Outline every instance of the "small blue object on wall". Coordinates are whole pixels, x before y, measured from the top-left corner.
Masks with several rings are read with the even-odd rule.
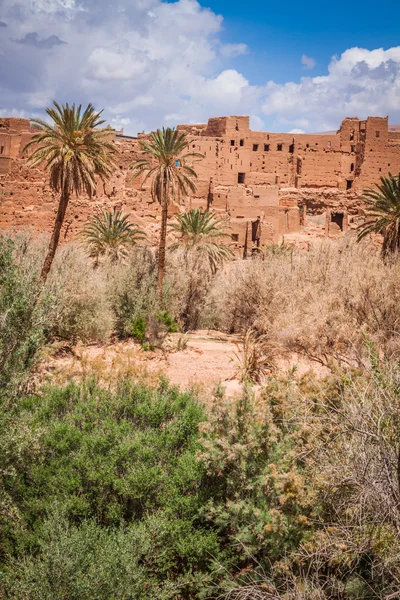
[[[176,160],[175,165],[178,166],[179,166],[179,160]]]

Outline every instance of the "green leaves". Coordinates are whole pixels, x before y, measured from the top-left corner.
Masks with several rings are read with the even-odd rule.
[[[367,222],[360,225],[358,237],[358,242],[371,233],[383,234],[383,238],[382,255],[386,256],[397,251],[400,246],[400,175],[394,176],[389,173],[388,177],[380,177],[381,184],[375,184],[376,189],[366,189],[361,197],[367,206]]]
[[[234,254],[231,248],[221,240],[231,237],[226,231],[228,225],[226,220],[209,211],[203,211],[200,209],[192,209],[184,213],[176,215],[176,222],[169,225],[170,229],[178,234],[179,236],[174,244],[170,245],[169,250],[175,251],[182,247],[186,253],[191,252],[195,252],[206,257],[213,272],[224,262],[233,258]]]
[[[139,229],[136,224],[130,222],[128,215],[124,215],[121,211],[113,210],[115,211],[103,211],[101,216],[91,216],[81,234],[81,235],[88,249],[89,256],[94,259],[97,264],[101,257],[109,257],[111,262],[115,263],[126,258],[130,249],[136,242],[145,238],[144,232]]]
[[[82,113],[82,107],[68,104],[61,105],[54,101],[54,108],[45,109],[52,122],[48,123],[39,119],[33,119],[32,124],[36,133],[25,147],[24,152],[33,148],[33,152],[28,159],[28,165],[35,167],[44,164],[50,175],[50,186],[56,191],[67,195],[74,193],[78,195],[83,191],[91,197],[96,188],[96,176],[105,181],[109,176],[115,166],[114,156],[117,152],[116,148],[109,139],[109,130],[98,128],[105,122],[101,118],[101,112],[97,112],[90,103]]]
[[[169,203],[171,199],[178,200],[189,192],[194,192],[196,188],[194,181],[197,177],[195,170],[187,161],[204,158],[202,154],[185,152],[189,144],[186,134],[170,128],[164,128],[150,134],[149,140],[140,141],[141,153],[150,157],[135,162],[131,167],[134,179],[146,172],[143,183],[151,178],[151,190],[153,198],[161,204],[164,202]]]

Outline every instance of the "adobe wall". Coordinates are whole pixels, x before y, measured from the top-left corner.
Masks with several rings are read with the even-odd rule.
[[[357,224],[362,217],[363,207],[358,197],[364,188],[378,181],[381,175],[400,172],[400,131],[388,129],[388,118],[369,117],[365,122],[355,118],[346,118],[337,132],[320,134],[287,134],[250,131],[248,116],[210,118],[207,124],[181,125],[179,129],[188,133],[191,151],[201,153],[204,157],[195,164],[198,180],[197,192],[186,200],[186,206],[208,208],[230,217],[233,245],[239,254],[245,254],[270,241],[279,241],[284,236],[307,232],[311,235],[336,235]],[[41,169],[27,169],[22,150],[31,137],[29,121],[24,119],[7,118],[0,120],[0,229],[29,227],[37,232],[51,231],[58,200],[50,190],[46,173]],[[99,184],[95,198],[72,198],[62,238],[71,239],[82,227],[88,216],[106,207],[116,206],[131,215],[132,219],[148,232],[150,240],[156,241],[160,220],[159,206],[151,198],[149,184],[142,189],[140,180],[131,181],[128,167],[138,156],[141,134],[137,140],[119,135],[113,137],[119,150],[118,167],[107,185]],[[171,206],[170,213],[182,209],[177,206]]]

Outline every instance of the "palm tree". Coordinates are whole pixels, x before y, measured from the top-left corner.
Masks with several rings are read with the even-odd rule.
[[[201,209],[194,209],[176,216],[177,222],[170,224],[170,229],[179,234],[179,239],[169,247],[173,251],[183,247],[186,253],[191,252],[196,252],[200,255],[206,256],[209,261],[212,273],[225,261],[233,258],[234,254],[231,248],[222,242],[222,238],[230,238],[230,234],[226,232],[227,226],[226,220],[207,210],[203,212]]]
[[[101,119],[102,111],[97,113],[90,103],[82,113],[81,105],[77,106],[66,104],[61,106],[56,101],[53,108],[46,108],[46,112],[53,122],[49,123],[36,118],[31,121],[37,131],[33,136],[30,142],[25,146],[24,151],[36,147],[28,159],[29,166],[35,167],[43,164],[49,172],[50,186],[52,190],[60,194],[58,209],[48,250],[41,272],[41,282],[45,282],[51,267],[59,241],[60,234],[70,197],[74,192],[77,196],[85,191],[90,199],[95,192],[97,176],[104,182],[108,179],[115,165],[113,156],[116,152],[116,147],[109,141],[109,131],[99,128],[105,121]]]
[[[202,154],[186,152],[189,144],[186,134],[170,128],[159,129],[150,135],[148,140],[142,140],[140,144],[142,153],[149,157],[136,161],[131,167],[133,171],[133,179],[146,172],[143,184],[150,178],[151,182],[151,192],[153,199],[158,201],[161,206],[162,215],[158,257],[158,292],[161,301],[164,275],[165,271],[165,262],[168,208],[169,202],[196,190],[195,180],[197,176],[193,167],[187,164],[187,160],[194,158],[203,158]]]
[[[365,190],[360,198],[364,201],[368,208],[367,213],[368,220],[359,226],[359,232],[357,241],[359,241],[369,234],[374,233],[378,233],[383,235],[382,255],[386,257],[390,254],[398,251],[400,247],[400,175],[394,176],[389,173],[387,177],[380,177],[381,184],[375,184],[375,188],[369,188]]]
[[[130,247],[145,237],[144,232],[137,228],[137,225],[129,221],[128,215],[123,215],[121,211],[103,211],[102,216],[93,216],[89,218],[87,223],[81,234],[84,241],[88,247],[89,256],[94,259],[97,266],[100,257],[104,256],[108,256],[113,263],[117,262],[122,259],[126,258]]]

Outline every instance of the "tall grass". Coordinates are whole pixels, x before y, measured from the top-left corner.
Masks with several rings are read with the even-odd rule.
[[[145,320],[150,331],[158,313],[165,310],[183,331],[199,328],[214,328],[230,333],[245,333],[250,329],[267,336],[277,355],[294,352],[303,354],[327,366],[332,359],[353,366],[361,364],[365,357],[365,338],[373,342],[379,351],[389,356],[397,356],[399,352],[400,310],[400,271],[398,261],[384,263],[375,250],[366,244],[357,244],[349,237],[337,242],[324,241],[307,251],[296,249],[292,252],[267,253],[260,258],[245,261],[239,260],[230,263],[213,275],[205,262],[177,253],[169,255],[162,306],[156,298],[156,255],[148,248],[134,248],[124,264],[105,263],[94,269],[81,246],[74,244],[65,245],[60,250],[46,288],[47,300],[48,327],[52,336],[63,340],[89,342],[106,340],[115,334],[121,337],[132,336],[132,327],[137,319]],[[27,271],[37,272],[42,256],[41,243],[20,238],[14,249],[15,259]]]

